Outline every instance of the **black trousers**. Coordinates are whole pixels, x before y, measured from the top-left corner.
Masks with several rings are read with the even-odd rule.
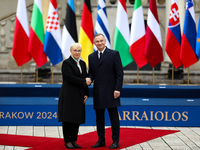
[[[67,122],[62,122],[62,126],[63,130],[64,141],[65,143],[73,141],[77,141],[78,132],[79,128],[79,124]]]
[[[107,108],[109,115],[111,124],[112,132],[112,138],[113,142],[119,142],[120,125],[118,113],[117,107],[113,107],[115,108]],[[96,120],[97,128],[97,132],[99,139],[99,141],[105,141],[105,109],[97,109],[95,110],[96,114]]]

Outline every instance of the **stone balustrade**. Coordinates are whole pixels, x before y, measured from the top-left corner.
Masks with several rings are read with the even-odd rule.
[[[5,26],[7,22],[8,21],[1,21],[0,24],[1,25],[0,36],[1,40],[0,38],[1,47],[0,51],[2,52],[6,51],[5,43],[6,43],[5,37],[6,33],[5,30]]]

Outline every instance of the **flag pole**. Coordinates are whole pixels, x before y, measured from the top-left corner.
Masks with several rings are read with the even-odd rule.
[[[174,74],[174,65],[172,63],[172,84],[173,86]]]
[[[36,82],[38,82],[38,67],[36,65]]]
[[[188,69],[188,79],[187,84],[189,84],[189,66]]]
[[[154,66],[153,68],[153,86],[154,84]]]
[[[139,68],[137,64],[137,83],[139,83]]]
[[[22,82],[22,65],[21,67],[21,84]]]
[[[53,74],[54,76],[53,70],[53,66],[51,66],[52,72],[52,79],[51,83],[53,84],[53,77],[54,79]]]

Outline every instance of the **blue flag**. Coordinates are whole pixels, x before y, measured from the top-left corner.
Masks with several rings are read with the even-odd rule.
[[[111,47],[110,44],[110,39],[109,32],[108,21],[106,9],[106,5],[105,0],[99,0],[98,4],[97,17],[97,18],[95,26],[95,34],[100,33],[104,35],[106,40],[106,45],[109,49]]]
[[[199,59],[200,57],[200,16],[199,14],[199,18],[198,29],[196,39],[196,54],[198,57]]]
[[[196,48],[196,33],[195,16],[193,2],[193,0],[187,0],[186,5],[186,10],[184,24],[183,28],[183,32],[182,36],[181,45],[180,58],[182,62],[184,67],[187,68],[192,65],[199,61],[198,60],[198,59],[195,52]]]

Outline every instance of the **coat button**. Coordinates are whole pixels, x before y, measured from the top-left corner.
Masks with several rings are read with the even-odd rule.
[[[98,84],[101,85],[101,83]]]

